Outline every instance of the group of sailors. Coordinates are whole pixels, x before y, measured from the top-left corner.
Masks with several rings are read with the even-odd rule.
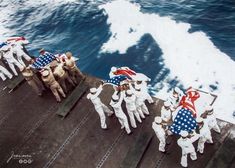
[[[137,120],[140,124],[144,118],[150,114],[148,109],[145,103],[146,99],[150,104],[154,103],[153,99],[149,94],[147,90],[147,83],[150,78],[137,78],[131,80],[125,81],[125,84],[120,87],[114,86],[114,91],[112,95],[111,100],[109,104],[112,108],[112,110],[104,104],[102,102],[99,96],[102,91],[104,86],[104,82],[97,88],[94,87],[90,88],[90,93],[86,97],[93,103],[94,107],[100,118],[101,129],[108,129],[106,122],[106,117],[105,112],[109,116],[115,114],[121,126],[121,130],[125,128],[126,134],[131,134],[131,130],[128,121],[128,116],[130,120],[130,124],[132,128],[137,128]],[[109,76],[111,78],[115,76],[118,71],[121,71],[115,67],[112,67]],[[122,105],[124,101],[126,106],[127,112],[127,116],[124,112]]]
[[[181,137],[177,141],[177,143],[182,150],[181,165],[183,167],[188,167],[187,157],[189,154],[192,160],[197,160],[197,155],[193,143],[198,140],[197,150],[200,154],[204,154],[204,149],[205,143],[213,144],[213,142],[211,134],[211,130],[213,130],[220,134],[220,129],[217,123],[217,121],[212,107],[213,106],[209,105],[205,107],[204,113],[203,111],[200,116],[195,115],[191,109],[190,112],[193,118],[187,117],[180,121],[185,123],[182,125],[178,125],[179,130],[178,134]],[[163,107],[161,109],[161,115],[155,117],[153,124],[152,122],[152,127],[156,135],[159,140],[159,151],[166,153],[166,140],[168,136],[172,136],[173,134],[177,134],[173,128],[175,122],[177,125],[177,119],[178,121],[180,116],[184,117],[189,109],[182,103],[182,99],[189,97],[191,93],[196,92],[196,91],[191,89],[184,94],[177,86],[169,97],[164,103]],[[192,124],[192,125],[196,124],[196,129],[187,129],[188,125],[185,124]]]
[[[40,72],[41,74],[41,78],[45,85],[51,90],[55,97],[57,102],[61,102],[61,98],[60,95],[65,98],[68,91],[67,84],[69,84],[74,87],[78,84],[78,77],[83,78],[84,78],[84,76],[80,70],[79,70],[73,57],[71,52],[67,52],[63,57],[51,62],[48,66],[44,67],[43,68]],[[51,55],[51,53],[46,52],[43,48],[40,52],[42,57],[44,57],[49,54]]]
[[[212,106],[210,105],[205,106],[204,111],[200,112],[196,111],[195,102],[200,96],[199,92],[190,87],[185,93],[176,86],[173,91],[165,101],[161,109],[160,116],[156,116],[152,124],[152,128],[159,140],[159,151],[167,154],[166,147],[167,143],[166,142],[167,137],[174,135],[181,136],[177,141],[177,143],[182,150],[181,165],[183,168],[188,166],[187,158],[189,154],[192,160],[197,160],[197,155],[193,143],[198,140],[197,148],[197,152],[203,155],[205,143],[213,144],[211,133],[211,129],[220,134],[220,130]],[[114,86],[114,91],[109,104],[111,109],[102,102],[99,96],[101,93],[105,84],[103,81],[98,88],[90,88],[90,92],[86,97],[93,103],[94,107],[100,118],[101,129],[107,129],[108,127],[106,123],[106,113],[109,117],[114,113],[121,125],[121,129],[125,128],[126,134],[131,134],[131,131],[128,120],[129,117],[131,128],[137,128],[137,122],[141,123],[144,118],[150,114],[145,102],[154,103],[154,102],[148,92],[147,82],[151,80],[143,74],[133,75],[131,70],[127,67],[121,68],[112,67],[109,74],[110,78],[114,78],[117,75],[125,75],[130,76],[121,87]],[[123,101],[125,104],[127,113],[125,113],[122,107]],[[117,77],[114,82],[117,80]]]
[[[3,81],[5,81],[7,78],[12,79],[13,76],[8,69],[4,66],[3,61],[6,61],[9,67],[15,76],[18,76],[18,72],[16,71],[15,66],[19,68],[19,69],[23,69],[23,68],[25,65],[23,58],[30,62],[31,58],[28,54],[27,55],[24,51],[24,50],[23,46],[27,44],[29,42],[22,37],[21,39],[17,40],[7,39],[9,40],[5,42],[0,44],[0,58],[1,62],[0,67],[0,76]]]
[[[65,98],[68,90],[66,84],[71,84],[74,88],[78,83],[79,77],[84,78],[84,76],[77,66],[74,58],[71,52],[68,52],[64,54],[53,54],[44,50],[45,49],[40,49],[38,58],[33,58],[28,55],[25,47],[29,42],[23,37],[19,37],[15,38],[10,38],[5,42],[0,45],[0,56],[1,60],[0,71],[0,76],[4,82],[7,78],[11,79],[14,77],[7,68],[8,66],[16,77],[19,74],[15,68],[15,65],[19,70],[27,82],[40,97],[45,89],[45,86],[49,88],[55,97],[57,102],[61,102],[61,98],[60,95]],[[23,57],[27,62],[26,64],[23,60]]]

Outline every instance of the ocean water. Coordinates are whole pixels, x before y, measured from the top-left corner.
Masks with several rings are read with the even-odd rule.
[[[29,0],[0,0],[0,41],[10,36],[25,36],[31,43],[26,47],[32,56],[38,56],[38,50],[42,47],[54,53],[59,53],[70,51],[77,57],[80,57],[78,64],[81,70],[87,73],[104,79],[108,78],[108,74],[111,66],[128,66],[138,72],[144,73],[152,79],[150,86],[150,92],[154,95],[164,99],[169,91],[176,85],[184,89],[191,86],[219,95],[215,105],[219,118],[235,123],[232,113],[235,109],[235,28],[235,1],[231,0],[141,0]]]

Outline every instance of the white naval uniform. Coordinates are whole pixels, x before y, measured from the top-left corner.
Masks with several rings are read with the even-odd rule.
[[[112,115],[113,113],[107,106],[103,104],[98,96],[99,96],[102,90],[102,85],[100,85],[95,94],[91,94],[90,92],[87,96],[87,99],[91,100],[91,102],[92,102],[97,113],[99,114],[101,126],[102,129],[106,129],[107,127],[106,121],[106,117],[104,113],[107,113],[108,115]]]
[[[28,61],[32,60],[31,59],[31,57],[24,52],[23,47],[22,45],[25,43],[19,42],[15,42],[13,48],[13,53],[15,53],[17,57],[17,59],[19,62],[20,63],[25,66],[25,64],[22,59],[23,58],[24,58]]]
[[[172,111],[174,111],[174,109],[176,109],[179,105],[181,97],[179,95],[179,98],[174,97],[173,94],[172,95],[171,94],[167,100],[168,101],[171,103],[171,107],[169,107],[173,110]]]
[[[145,98],[149,103],[153,103],[154,102],[152,98],[148,92],[148,89],[147,82],[152,80],[145,75],[141,73],[136,73],[135,77],[132,79],[137,80],[135,83],[135,85],[139,85],[141,89],[141,90],[145,96]],[[137,81],[141,81],[141,84],[137,84]]]
[[[171,104],[170,108],[171,108],[172,111],[175,111],[179,105],[180,104],[180,100],[181,100],[184,94],[183,91],[178,88],[177,87],[175,88],[174,89],[171,93],[167,100],[165,101],[169,101]],[[174,93],[175,91],[178,95],[178,97],[174,97]],[[177,88],[177,92],[174,90]]]
[[[10,49],[10,50],[4,53],[3,56],[3,57],[7,62],[9,66],[15,75],[18,76],[18,74],[14,66],[15,64],[19,69],[23,69],[23,65],[18,62],[14,57],[13,54],[13,50],[11,46]]]
[[[113,108],[115,113],[115,115],[118,119],[121,125],[121,128],[125,128],[125,129],[128,135],[129,133],[130,135],[131,131],[129,127],[128,120],[125,114],[122,109],[122,106],[121,105],[124,97],[124,93],[122,92],[119,93],[121,94],[119,99],[118,102],[113,102],[115,101],[111,100],[110,104]],[[115,90],[114,94],[118,93]]]
[[[154,102],[152,98],[148,92],[148,88],[147,83],[146,81],[142,81],[142,83],[140,84],[135,83],[135,85],[139,85],[141,89],[141,93],[142,91],[144,96],[145,94],[145,101],[146,99],[149,103],[153,103]]]
[[[209,128],[208,124],[206,120],[203,120],[203,124],[204,123],[202,127],[200,128],[199,129],[200,138],[199,138],[197,150],[198,151],[201,153],[205,152],[204,151],[204,146],[205,142],[212,143],[213,143],[213,142],[210,129]]]
[[[10,79],[14,76],[4,67],[0,65],[0,76],[3,81],[7,80],[6,79],[6,76]]]
[[[134,129],[135,128],[137,127],[135,119],[135,116],[137,120],[141,123],[142,121],[138,112],[137,113],[136,103],[135,105],[136,100],[136,96],[133,94],[130,96],[125,96],[124,99],[126,103],[126,107],[130,120],[131,125]]]
[[[170,108],[167,110],[164,105],[161,109],[161,117],[164,122],[169,122],[170,121],[172,117],[171,110]]]
[[[164,152],[165,152],[166,138],[166,134],[164,129],[163,129],[161,124],[156,124],[158,123],[154,122],[152,123],[152,127],[156,135],[159,140],[159,151]]]
[[[214,112],[213,114],[209,114],[207,115],[207,119],[206,119],[208,123],[208,125],[211,131],[211,129],[212,129],[218,133],[220,133],[221,132],[219,127],[217,123],[216,116],[215,118]]]
[[[188,166],[187,157],[189,153],[190,155],[190,156],[192,160],[196,160],[197,158],[197,157],[194,146],[193,147],[193,142],[195,142],[197,140],[196,137],[188,138],[183,139],[182,137],[177,140],[177,144],[181,147],[182,151],[181,163],[182,167],[186,167]]]
[[[135,91],[136,98],[136,102],[137,110],[139,113],[141,117],[141,118],[145,118],[144,114],[149,115],[149,112],[147,106],[146,107],[145,102],[146,94],[141,91]]]

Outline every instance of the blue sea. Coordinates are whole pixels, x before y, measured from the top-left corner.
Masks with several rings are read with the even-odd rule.
[[[150,86],[150,90],[153,95],[164,87],[163,81],[167,83],[168,91],[175,85],[186,88],[191,84],[187,81],[199,81],[196,87],[208,89],[212,92],[218,90],[218,94],[223,93],[225,90],[234,94],[235,82],[228,84],[230,88],[223,89],[223,75],[220,74],[220,68],[216,66],[220,58],[225,57],[229,60],[223,62],[225,67],[227,63],[231,68],[235,58],[235,0],[129,0],[127,5],[119,0],[118,6],[114,0],[0,0],[1,22],[0,21],[1,39],[13,36],[25,36],[31,43],[26,47],[30,54],[36,57],[40,48],[44,48],[53,53],[63,53],[70,50],[75,56],[80,58],[78,64],[79,68],[84,72],[107,80],[111,66],[127,66],[138,72],[142,72],[152,79]],[[122,34],[122,28],[125,28],[125,19],[127,24],[131,24],[133,19],[140,15],[146,17],[156,17],[159,21],[158,25],[165,25],[166,33],[161,33],[162,37],[158,40],[157,31],[154,38],[154,29],[149,33],[140,32],[141,36],[134,42],[125,45],[125,51],[121,51],[120,46],[127,42],[133,37],[124,39],[117,48],[113,48],[111,38],[116,39],[115,34]],[[185,49],[189,50],[187,57],[189,63],[203,65],[199,62],[205,59],[205,65],[201,66],[190,75],[193,76],[195,72],[199,71],[201,76],[205,74],[200,67],[206,67],[206,65],[216,65],[210,71],[217,74],[214,80],[209,73],[200,80],[197,75],[194,79],[188,78],[182,75],[178,68],[174,69],[172,63],[169,63],[170,58],[163,55],[171,55],[164,50],[162,46],[170,48],[184,42],[185,42]],[[172,36],[171,28],[167,26],[168,22],[176,27],[175,34],[179,35],[187,25],[191,27],[185,32],[188,32],[189,42],[187,44],[186,35],[183,41],[177,37],[173,37],[169,44],[162,44],[162,38]],[[200,45],[201,41],[205,48],[201,45],[198,50],[205,49],[205,54],[201,54],[197,55],[199,61],[190,60],[190,47],[196,47],[196,45]],[[133,35],[134,40],[138,25],[142,31],[143,26],[148,27],[148,19],[145,23],[143,19],[140,24],[135,21],[137,25],[129,28],[129,33]],[[185,66],[184,57],[180,57],[181,53],[172,60],[176,64],[183,64],[180,66]],[[119,32],[113,32],[112,27],[115,23],[115,19],[119,14],[123,14],[116,20],[120,23],[120,31],[117,27],[113,28]],[[190,41],[191,35],[197,34],[197,32],[201,32],[196,43]],[[125,13],[124,8],[129,8],[130,3],[130,13]],[[139,8],[138,12],[132,12],[131,8]],[[212,56],[215,52],[216,57],[210,57],[206,58],[207,53]],[[204,83],[203,82],[207,77],[212,79]],[[109,48],[103,49],[106,43],[108,43]],[[235,103],[232,97],[229,104]],[[175,48],[176,53],[182,48]],[[164,17],[171,20],[168,20],[164,21]],[[180,27],[180,23],[186,24]],[[232,73],[235,70],[230,68]],[[193,58],[196,53],[192,53]],[[190,67],[186,70],[191,71]],[[225,70],[224,73],[231,71]],[[155,22],[154,19],[149,22]],[[114,8],[115,10],[107,11]],[[205,46],[204,43],[206,37]]]

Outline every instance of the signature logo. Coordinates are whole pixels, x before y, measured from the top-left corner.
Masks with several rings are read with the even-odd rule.
[[[32,156],[27,154],[26,155],[22,154],[21,155],[19,154],[14,154],[14,153],[13,151],[11,155],[8,159],[7,162],[8,164],[11,160],[15,159],[13,160],[18,160],[19,164],[31,164],[33,161]]]

